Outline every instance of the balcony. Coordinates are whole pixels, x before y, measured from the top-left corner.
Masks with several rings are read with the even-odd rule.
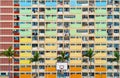
[[[15,15],[14,17],[14,21],[19,21],[20,20],[19,15]]]
[[[19,9],[17,8],[13,10],[15,11],[14,12],[15,14],[19,14]]]

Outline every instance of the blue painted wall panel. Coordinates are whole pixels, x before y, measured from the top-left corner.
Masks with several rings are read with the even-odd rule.
[[[57,3],[55,2],[46,2],[46,6],[53,6],[53,7],[57,6]]]
[[[70,6],[77,6],[77,4],[76,0],[70,0]]]
[[[20,6],[31,6],[31,3],[29,2],[20,2]]]
[[[106,6],[108,4],[105,2],[96,2],[96,6]]]

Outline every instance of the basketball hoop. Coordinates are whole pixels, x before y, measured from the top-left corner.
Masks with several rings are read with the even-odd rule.
[[[59,67],[60,69],[64,69],[64,65],[60,65]]]
[[[68,68],[67,67],[67,63],[57,63],[56,66],[57,70],[67,70]]]

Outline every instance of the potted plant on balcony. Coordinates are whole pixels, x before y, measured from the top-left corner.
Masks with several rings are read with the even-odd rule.
[[[86,56],[84,57],[88,57],[89,61],[88,60],[89,64],[89,67],[90,71],[89,76],[92,77],[90,76],[91,70],[91,65],[93,56],[95,55],[92,49],[89,49],[86,54],[83,55],[83,57]]]
[[[35,62],[35,69],[36,67],[35,71],[36,73],[36,78],[37,76],[37,71],[38,67],[37,66],[37,62],[38,62],[43,59],[39,57],[39,53],[37,52],[36,51],[33,57],[34,58],[30,58],[30,63]]]
[[[0,56],[7,56],[8,57],[9,65],[9,78],[10,78],[10,69],[11,67],[10,66],[11,58],[14,59],[14,52],[16,51],[12,50],[12,46],[9,47],[9,48],[1,53],[0,52]]]
[[[65,55],[67,54],[65,52],[61,52],[60,55],[55,59],[58,61],[56,65],[58,71],[59,70],[60,70],[60,74],[64,75],[64,71],[62,70],[67,70],[67,66],[68,68],[67,63],[67,62],[69,59],[69,55]]]
[[[119,66],[120,56],[119,51],[115,51],[114,54],[115,59],[114,57],[112,61],[115,62],[113,61],[117,62],[117,68],[118,66],[117,71],[119,77]]]

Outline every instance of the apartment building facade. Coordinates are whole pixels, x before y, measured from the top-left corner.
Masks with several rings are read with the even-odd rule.
[[[56,69],[56,61],[55,59],[62,51],[67,53],[65,54],[70,56],[68,63],[68,70],[64,72],[64,78],[88,78],[90,71],[88,67],[89,63],[87,57],[82,57],[86,52],[88,50],[91,48],[96,54],[93,58],[91,72],[92,70],[91,77],[94,78],[119,78],[117,71],[118,70],[116,62],[111,62],[111,59],[114,58],[114,51],[120,51],[120,0],[0,0],[0,51],[2,52],[10,46],[15,50],[14,59],[11,59],[11,63],[10,70],[11,70],[10,77],[13,78],[34,78],[35,71],[35,67],[34,63],[29,63],[29,59],[34,55],[37,50],[43,59],[37,63],[38,69],[38,78],[58,78],[61,76]],[[0,59],[0,78],[8,78],[8,73],[9,69],[7,57],[1,56]],[[120,62],[119,65],[120,67]]]

